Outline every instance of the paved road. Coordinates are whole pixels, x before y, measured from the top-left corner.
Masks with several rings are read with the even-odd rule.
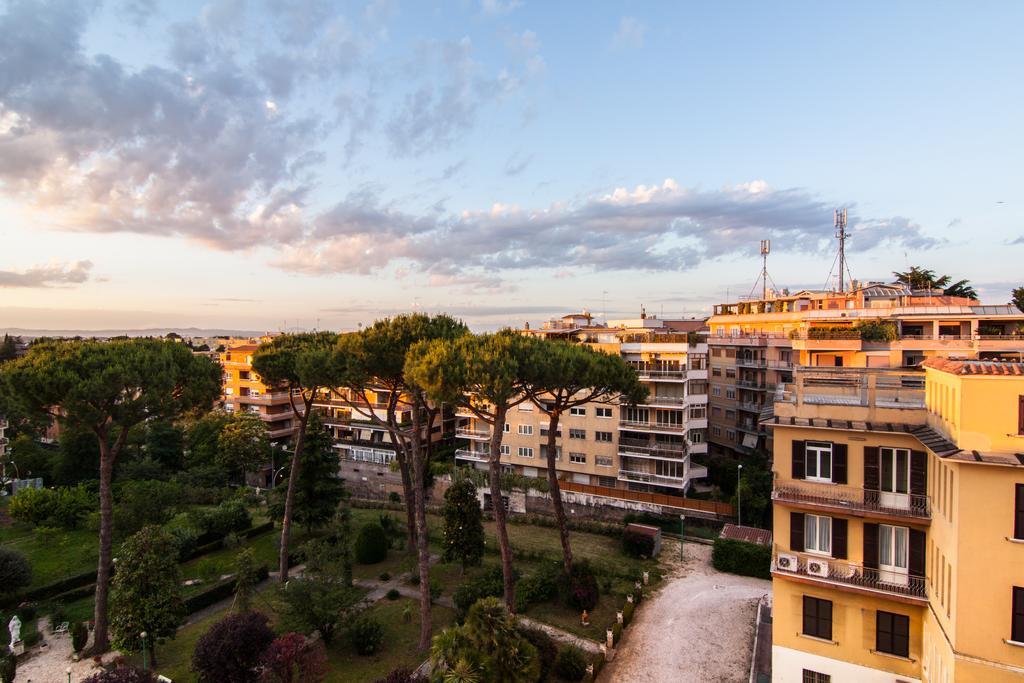
[[[730,683],[747,681],[752,651],[754,623],[758,598],[772,591],[770,581],[718,573],[710,565],[711,547],[687,542],[685,548],[686,560],[681,563],[676,560],[666,581],[653,598],[641,605],[634,621],[627,630],[613,660],[605,667],[599,679],[603,683],[682,683]],[[678,558],[679,544],[666,541],[662,552]]]

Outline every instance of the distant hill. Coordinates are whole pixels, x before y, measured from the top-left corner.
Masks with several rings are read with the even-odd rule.
[[[259,336],[267,331],[221,329],[217,328],[174,327],[135,329],[96,329],[92,330],[78,329],[35,329],[11,327],[13,328],[0,328],[0,335],[5,334],[27,338],[44,337],[98,337],[105,338],[118,336],[141,337],[162,337],[173,331],[183,337],[216,337],[220,336],[243,337]]]

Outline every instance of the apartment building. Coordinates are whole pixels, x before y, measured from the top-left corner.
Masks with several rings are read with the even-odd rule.
[[[938,356],[967,359],[1021,359],[1024,354],[1024,314],[1011,305],[982,305],[971,299],[946,296],[939,291],[913,290],[902,284],[854,283],[849,292],[813,291],[770,293],[768,297],[717,305],[708,321],[710,354],[709,439],[712,454],[771,454],[771,435],[759,425],[759,414],[769,406],[774,387],[791,381],[794,366],[835,367],[912,367],[927,358]]]
[[[923,681],[939,683],[1024,680],[1024,363],[932,358],[923,361],[924,370],[796,367],[792,382],[777,387],[772,410],[763,422],[774,432],[773,504],[776,545],[773,551],[773,680],[805,683]]]
[[[6,450],[10,440],[5,436],[5,432],[9,425],[7,419],[2,415],[0,415],[0,462],[6,462]]]
[[[703,327],[703,320],[661,320],[642,311],[641,318],[597,323],[586,312],[547,322],[539,329],[524,329],[524,333],[556,338],[572,338],[608,353],[618,354],[635,367],[650,396],[644,405],[630,406],[596,402],[575,408],[561,418],[555,457],[560,479],[597,486],[684,495],[693,480],[706,476],[706,467],[693,463],[692,457],[706,454],[707,402],[707,345],[697,331]],[[531,403],[524,403],[509,411],[500,461],[511,471],[530,476],[545,476],[548,417]],[[465,443],[456,453],[456,460],[484,468],[488,460],[490,427],[467,411],[458,411],[459,423],[456,434]]]
[[[248,412],[258,415],[267,426],[269,438],[275,442],[284,442],[291,438],[294,430],[290,391],[266,386],[252,367],[252,358],[258,347],[258,343],[244,342],[227,347],[219,356],[223,372],[222,401],[224,409],[230,412]]]

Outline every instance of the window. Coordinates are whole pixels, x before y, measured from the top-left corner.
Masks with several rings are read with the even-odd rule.
[[[546,445],[540,445],[540,457],[546,460],[548,451]],[[560,446],[556,446],[555,451],[555,462],[560,461],[561,457],[562,450]]]
[[[716,437],[721,437],[722,433],[720,426],[716,425],[712,425],[711,428],[712,435]]]
[[[1024,540],[1024,484],[1016,484],[1015,489],[1015,507],[1014,530],[1014,538]]]
[[[573,452],[569,452],[569,460],[571,463],[582,464],[586,464],[587,459],[585,453]]]
[[[726,372],[725,374],[726,378],[735,378],[736,376],[736,370],[733,368],[726,368]]]
[[[810,670],[804,669],[802,673],[802,683],[831,683],[831,676],[828,674],[821,673]]]
[[[509,433],[510,431],[510,423],[505,422],[504,427],[503,431],[506,433]]]
[[[722,414],[722,408],[718,406],[712,406],[711,411],[711,415],[715,417],[720,417]]]
[[[518,410],[524,412],[532,412],[534,408],[532,404],[528,402],[523,402],[518,405]]]
[[[601,442],[612,442],[612,432],[596,431],[595,436],[596,441]]]
[[[603,487],[610,488],[615,488],[617,484],[616,478],[612,477],[598,477],[598,485]]]
[[[528,424],[519,424],[518,427],[518,433],[521,435],[533,435],[533,426]]]
[[[529,458],[533,458],[533,447],[518,447],[518,453],[519,457]]]
[[[832,637],[832,602],[808,596],[803,596],[803,613],[802,634],[831,641]]]
[[[548,426],[544,425],[540,425],[539,430],[540,436],[544,437],[548,437],[549,431]],[[561,437],[562,433],[561,426],[556,431],[556,437]]]
[[[910,465],[910,451],[906,449],[888,448],[882,447],[880,451],[880,490],[885,492],[904,494],[909,493]]]
[[[805,456],[805,478],[809,480],[827,481],[831,481],[832,473],[832,443],[807,441],[806,445]]]
[[[829,517],[806,514],[804,518],[804,535],[805,551],[818,553],[831,556],[832,519]]]
[[[612,418],[612,409],[607,407],[596,407],[596,413],[597,417],[602,418]]]
[[[585,416],[587,412],[585,407],[571,407],[570,410],[570,415],[575,416]]]
[[[569,439],[586,439],[586,431],[582,429],[569,429]]]
[[[909,616],[887,612],[879,610],[876,614],[876,651],[903,657],[909,657]]]
[[[1024,588],[1020,587],[1013,587],[1012,592],[1012,611],[1011,640],[1020,643],[1024,643]]]
[[[1018,435],[1024,435],[1024,395],[1020,395],[1018,403]]]
[[[736,437],[736,434],[734,430],[726,430],[726,436],[727,440],[731,441],[735,441]]]
[[[501,445],[500,450],[501,455],[510,455],[510,446],[506,444],[502,444],[504,445]]]
[[[715,386],[712,386],[712,392],[711,392],[713,396],[720,397],[721,395],[721,387],[717,385],[713,385]]]
[[[613,458],[608,456],[595,456],[595,461],[597,466],[604,467],[613,467]]]
[[[706,419],[707,415],[707,404],[698,404],[696,405],[692,405],[689,410],[689,419]]]
[[[687,384],[687,391],[689,395],[707,394],[708,381],[704,380],[690,380]]]
[[[726,398],[728,399],[735,400],[736,396],[736,392],[734,388],[730,387],[726,387]]]
[[[878,561],[881,579],[886,582],[902,585],[907,585],[909,568],[909,528],[882,524],[878,526],[879,550]]]
[[[734,410],[726,409],[725,414],[725,418],[728,420],[734,420],[736,416],[736,411]]]
[[[704,442],[704,430],[700,429],[694,429],[689,431],[689,439],[692,444],[698,444]]]
[[[720,367],[714,366],[716,367],[712,367],[712,376],[715,377],[721,377],[722,375],[722,370]]]

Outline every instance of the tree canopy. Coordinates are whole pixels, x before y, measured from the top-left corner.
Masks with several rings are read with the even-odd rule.
[[[928,269],[918,266],[913,266],[904,272],[894,271],[893,274],[897,282],[903,283],[914,289],[942,289],[944,295],[968,298],[977,300],[978,296],[975,290],[968,280],[964,279],[954,282],[951,275],[937,275],[934,270]]]

